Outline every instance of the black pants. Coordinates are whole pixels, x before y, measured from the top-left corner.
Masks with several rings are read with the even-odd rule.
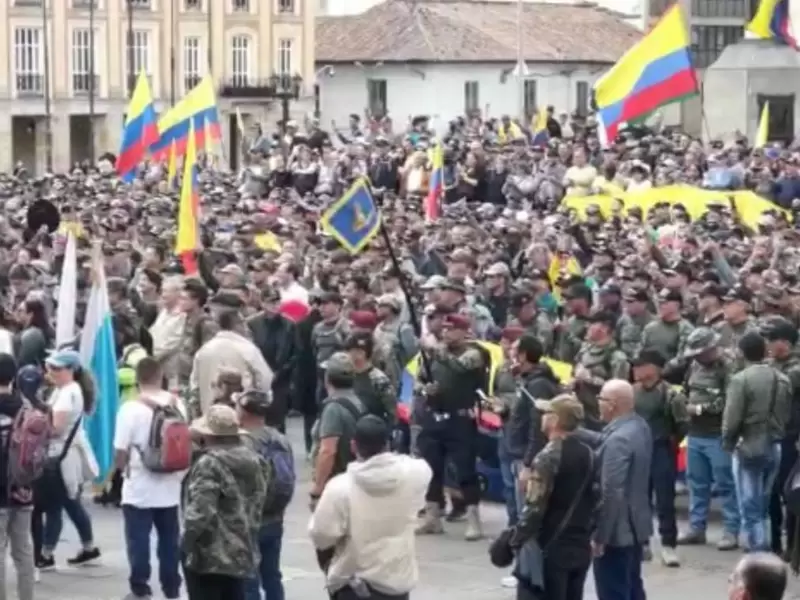
[[[184,577],[189,600],[245,600],[245,580],[228,576],[214,574],[198,573],[184,567]]]
[[[425,501],[440,504],[444,502],[444,489],[446,468],[448,461],[452,463],[457,479],[455,483],[461,489],[465,506],[477,505],[481,497],[476,469],[476,455],[477,429],[474,419],[468,416],[451,416],[445,419],[435,420],[433,413],[427,413],[421,421],[422,429],[417,440],[417,444],[420,455],[427,461],[433,473]]]
[[[544,592],[542,596],[542,600],[582,600],[583,596],[585,581],[589,566],[569,569],[550,564],[546,559],[543,572],[544,576]]]
[[[781,554],[783,550],[782,539],[782,532],[786,531],[787,540],[786,549],[792,548],[796,522],[796,518],[791,512],[786,511],[784,521],[783,498],[783,490],[787,479],[798,457],[796,445],[798,437],[792,436],[783,440],[781,444],[781,459],[778,474],[775,481],[770,501],[769,512],[771,531],[772,550],[777,554]]]
[[[372,589],[369,589],[369,596],[366,597],[358,596],[353,589],[349,587],[345,587],[331,595],[331,600],[409,600],[409,593],[394,595],[383,594]]]

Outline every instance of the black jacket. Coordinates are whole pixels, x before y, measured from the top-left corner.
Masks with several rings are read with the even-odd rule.
[[[308,316],[302,321],[296,325],[297,341],[297,352],[296,367],[294,371],[294,408],[305,414],[315,414],[317,410],[316,402],[317,366],[311,339],[314,325],[322,319],[317,309],[312,309]]]
[[[251,318],[248,322],[254,344],[258,347],[267,363],[274,372],[273,389],[282,388],[288,388],[291,384],[297,358],[298,346],[296,327],[291,321],[280,315],[267,315],[262,313]]]
[[[546,441],[541,430],[541,414],[535,407],[532,399],[550,399],[556,396],[560,390],[559,381],[547,363],[539,363],[532,371],[522,377],[522,385],[524,391],[520,390],[509,410],[504,429],[504,440],[509,456],[516,460],[522,460],[526,466],[531,466],[534,457],[544,446]]]

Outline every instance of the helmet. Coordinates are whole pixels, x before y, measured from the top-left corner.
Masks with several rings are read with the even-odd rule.
[[[719,341],[719,336],[713,329],[706,327],[701,327],[692,331],[687,340],[686,348],[683,355],[684,358],[692,358],[709,349],[716,347]]]

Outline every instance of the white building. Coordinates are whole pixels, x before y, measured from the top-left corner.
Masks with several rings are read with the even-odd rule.
[[[419,0],[413,3],[389,0],[357,15],[317,19],[316,73],[335,74],[318,78],[321,119],[326,126],[332,121],[343,127],[349,114],[369,110],[373,115],[387,112],[397,124],[416,114],[429,115],[438,129],[455,116],[477,112],[490,117],[505,115],[529,117],[539,105],[553,105],[557,112],[587,112],[590,104],[590,91],[595,80],[641,37],[640,32],[617,16],[596,6],[558,3],[523,3],[521,10],[515,1]],[[518,23],[522,33],[522,48],[526,66],[524,78],[515,77]]]

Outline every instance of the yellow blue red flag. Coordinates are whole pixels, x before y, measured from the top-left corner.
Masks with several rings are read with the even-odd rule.
[[[758,9],[753,19],[747,25],[745,29],[761,39],[772,39],[798,50],[798,45],[791,17],[790,0],[761,0],[758,5]]]
[[[133,93],[128,104],[126,116],[122,134],[122,142],[116,165],[117,172],[124,181],[129,182],[135,178],[136,169],[145,157],[150,147],[159,140],[159,135],[156,114],[147,76],[142,71],[138,77]]]
[[[381,224],[381,217],[380,212],[371,194],[369,184],[365,179],[359,179],[345,193],[340,199],[335,202],[325,211],[320,220],[321,227],[324,231],[332,236],[351,254],[357,254],[378,234]]]

